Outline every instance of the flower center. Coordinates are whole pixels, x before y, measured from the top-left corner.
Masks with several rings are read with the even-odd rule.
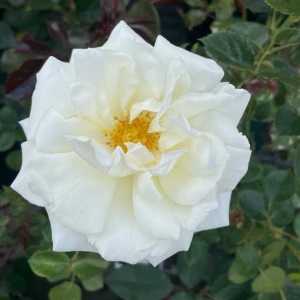
[[[113,128],[106,131],[105,135],[107,139],[107,145],[113,148],[120,146],[126,154],[128,150],[126,143],[130,142],[133,143],[140,143],[144,145],[149,151],[154,152],[159,151],[159,142],[160,134],[156,132],[155,133],[149,132],[149,128],[151,123],[155,116],[155,113],[147,111],[142,111],[136,118],[130,122],[129,117],[121,118],[115,118],[115,124]]]

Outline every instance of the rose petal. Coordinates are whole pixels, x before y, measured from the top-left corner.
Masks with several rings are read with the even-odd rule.
[[[133,197],[133,205],[135,218],[140,226],[149,234],[158,239],[179,239],[180,227],[173,215],[167,200],[164,195],[160,192],[154,182],[154,180],[150,173],[144,173],[137,176],[134,184]]]
[[[206,217],[199,225],[197,229],[197,231],[207,230],[212,229],[223,227],[229,225],[229,210],[230,206],[231,192],[226,192],[224,193],[220,193],[218,196],[218,207],[213,210],[210,211]]]
[[[88,241],[86,236],[80,233],[74,231],[63,225],[50,213],[48,213],[51,229],[52,235],[53,251],[65,252],[70,251],[81,251],[98,252]]]
[[[160,58],[162,62],[167,62],[171,59],[181,59],[186,67],[191,77],[192,90],[197,91],[203,91],[212,88],[219,83],[224,75],[223,69],[212,60],[205,58],[199,55],[194,54],[188,51],[181,48],[175,46],[170,43],[164,38],[162,36],[158,36],[154,47],[155,51]]]
[[[102,233],[98,235],[89,235],[89,241],[96,247],[103,258],[109,261],[121,261],[133,264],[145,260],[151,247],[155,244],[155,240],[140,230],[139,226],[137,226],[133,213],[132,204],[132,186],[133,182],[131,177],[127,177],[123,179],[120,179],[116,191],[112,205],[107,217],[107,221]]]
[[[67,137],[70,135],[75,136],[84,136],[93,138],[100,141],[101,137],[100,130],[93,124],[85,120],[80,119],[75,117],[67,119],[64,118],[54,110],[50,110],[43,120],[38,128],[36,135],[35,140],[36,147],[38,151],[49,153],[54,153],[69,152],[73,150]]]

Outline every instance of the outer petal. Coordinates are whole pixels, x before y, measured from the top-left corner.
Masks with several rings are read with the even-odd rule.
[[[250,149],[244,149],[232,147],[228,146],[227,149],[229,154],[229,158],[226,164],[226,166],[222,177],[218,183],[219,189],[221,191],[232,191],[247,172],[250,159],[251,153]]]
[[[61,224],[51,213],[48,213],[49,218],[51,226],[52,236],[53,250],[56,251],[66,252],[67,251],[81,251],[98,252],[95,248],[91,246],[87,239],[84,235],[74,231]]]
[[[227,152],[228,152],[229,156],[223,175],[218,184],[220,191],[230,191],[235,188],[235,187],[247,171],[251,153],[250,146],[247,138],[240,133],[238,131],[230,119],[216,112],[210,112],[206,114],[201,114],[195,119],[191,121],[192,125],[198,129],[213,134],[221,139],[225,143]]]
[[[249,92],[243,89],[237,89],[232,85],[228,83],[221,83],[218,90],[217,96],[222,97],[222,100],[217,110],[218,111],[225,115],[232,120],[234,125],[237,125],[241,118],[247,106],[251,96]]]
[[[233,126],[237,126],[245,110],[250,98],[250,94],[246,90],[242,89],[237,89],[229,83],[219,83],[213,90],[205,92],[189,93],[185,94],[173,104],[172,108],[177,111],[183,114],[188,119],[195,117],[199,115],[200,120],[202,118],[202,114],[206,115],[208,113],[216,113],[222,117],[225,117],[232,121]]]
[[[50,203],[51,199],[50,198],[50,192],[47,184],[38,174],[35,170],[30,168],[31,161],[34,156],[34,152],[32,150],[32,145],[28,142],[26,142],[21,144],[22,150],[22,165],[21,169],[18,174],[11,186],[12,188],[21,195],[27,200],[31,203],[40,206],[45,206]]]
[[[125,51],[127,50],[126,47],[130,47],[130,45],[128,44],[140,45],[145,48],[149,50],[152,49],[152,46],[146,42],[146,41],[127,25],[124,21],[120,21],[114,28],[110,35],[109,39],[107,41],[103,46],[103,48],[107,49],[111,49],[115,50],[120,51],[125,47]]]
[[[216,64],[213,60],[205,58],[187,51],[181,48],[174,46],[161,36],[158,36],[154,47],[155,51],[160,58],[162,62],[170,61],[170,59],[181,59],[184,63],[186,65],[187,69],[191,76],[192,82],[192,90],[197,91],[202,91],[210,89],[219,83],[224,75],[222,68]]]
[[[107,222],[102,233],[97,235],[89,235],[89,241],[96,247],[103,258],[109,261],[121,261],[133,264],[145,260],[150,250],[155,244],[155,240],[145,233],[140,230],[139,226],[137,226],[132,207],[132,184],[133,186],[132,178],[128,177],[120,179],[110,211],[107,217]]]
[[[106,50],[101,48],[91,48],[87,49],[77,49],[73,50],[70,63],[73,67],[76,75],[76,80],[79,84],[81,95],[76,97],[76,91],[73,95],[76,105],[93,114],[93,109],[97,109],[97,112],[103,120],[107,120],[111,122],[115,116],[122,115],[125,111],[129,102],[133,100],[132,98],[135,92],[138,81],[134,60],[129,56],[123,53],[110,50]],[[90,110],[84,109],[84,99],[89,99],[88,104],[93,106]],[[85,90],[88,85],[92,85],[92,89],[88,88],[88,94]],[[98,94],[96,98],[91,97],[94,93]],[[90,93],[91,90],[95,92]]]
[[[159,60],[156,56],[151,45],[146,42],[137,34],[122,20],[113,30],[107,42],[103,45],[102,49],[108,49],[116,51],[121,51],[126,53],[133,58],[136,63],[136,67],[140,80],[144,83],[139,85],[137,94],[140,99],[152,98],[159,99],[162,95],[165,74],[162,68]]]
[[[83,233],[92,233],[101,232],[105,222],[107,213],[113,197],[115,186],[115,179],[106,176],[83,161],[75,153],[46,154],[37,152],[31,144],[27,142],[23,145],[25,156],[24,165],[12,187],[24,196],[28,201],[45,203],[52,214],[63,224],[67,227],[75,231]]]
[[[133,206],[136,219],[139,225],[148,233],[156,238],[163,239],[173,239],[177,240],[179,238],[180,230],[179,224],[172,213],[171,206],[168,202],[169,200],[165,198],[163,194],[159,191],[150,173],[145,173],[138,176],[134,185],[133,196]]]
[[[210,212],[218,208],[218,199],[216,194],[216,190],[214,189],[203,199],[195,205],[179,205],[174,203],[172,207],[172,211],[173,213],[181,224],[182,228],[183,228],[189,231],[194,232],[199,225],[204,221]]]
[[[44,152],[51,153],[68,152],[73,150],[68,139],[68,136],[84,136],[92,138],[98,140],[102,138],[100,130],[93,124],[85,120],[78,118],[74,117],[66,119],[55,111],[54,110],[50,110],[43,120],[38,128],[35,139],[36,146],[39,151]]]
[[[21,126],[24,132],[27,139],[29,138],[30,126],[30,122],[29,118],[27,118],[19,122],[19,123]]]
[[[195,137],[192,143],[185,146],[191,148],[179,161],[173,170],[168,175],[160,177],[159,180],[162,188],[169,197],[178,204],[187,205],[194,205],[202,200],[214,189],[223,172],[228,156],[225,148],[221,141],[209,135],[204,134],[200,134],[197,138]]]
[[[150,254],[147,258],[146,260],[150,262],[153,266],[157,266],[160,263],[174,254],[180,251],[186,251],[189,249],[193,236],[193,232],[185,230],[182,230],[180,236],[177,240],[163,240],[158,243],[152,250]]]
[[[32,98],[32,103],[30,115],[30,123],[28,127],[28,139],[33,138],[40,121],[51,108],[59,112],[65,116],[69,116],[74,113],[72,105],[70,103],[70,86],[74,79],[74,75],[73,70],[69,64],[60,61],[53,57],[50,57],[44,65],[37,75],[37,83]]]
[[[192,127],[197,129],[202,132],[206,132],[216,136],[226,144],[231,146],[236,147],[247,149],[249,148],[249,143],[246,137],[241,134],[231,120],[231,119],[215,111],[209,111],[211,112],[202,113],[197,116],[190,121]]]
[[[215,209],[210,211],[205,219],[198,226],[197,231],[207,230],[227,226],[229,225],[229,210],[230,206],[231,192],[226,192],[224,193],[220,193],[218,196],[218,207]]]

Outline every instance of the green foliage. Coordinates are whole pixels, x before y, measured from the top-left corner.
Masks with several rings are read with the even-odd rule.
[[[0,300],[90,300],[94,299],[115,300],[300,300],[300,75],[300,0],[245,0],[241,1],[225,0],[186,0],[184,5],[178,3],[184,1],[162,0],[149,1],[145,0],[50,0],[1,0],[0,5],[0,182]],[[51,232],[48,219],[44,211],[26,202],[8,187],[21,166],[20,144],[26,139],[18,122],[28,116],[35,76],[46,59],[51,55],[67,61],[73,48],[95,47],[103,44],[112,28],[121,19],[127,20],[136,31],[151,43],[160,32],[174,43],[185,47],[201,55],[217,60],[225,70],[224,80],[246,89],[253,95],[238,129],[250,139],[253,153],[247,174],[233,193],[230,214],[230,227],[201,232],[195,235],[189,251],[179,253],[156,268],[144,264],[134,266],[105,262],[98,254],[84,253],[58,253],[51,251]]]
[[[253,246],[248,246],[248,245],[238,249],[237,256],[230,268],[229,271],[229,279],[233,282],[237,284],[241,284],[253,278],[257,274],[260,261],[260,258],[258,252]]]
[[[72,282],[65,282],[52,288],[49,292],[49,300],[63,300],[68,299],[77,300],[81,300],[81,290],[79,286]]]
[[[181,253],[178,255],[177,264],[178,274],[183,283],[188,287],[191,288],[197,285],[201,280],[205,280],[209,274],[209,248],[206,242],[199,239],[194,239],[189,252]]]
[[[266,0],[267,3],[273,8],[283,13],[294,15],[300,15],[300,2],[297,0]]]
[[[97,257],[91,255],[81,258],[80,258],[73,263],[72,268],[74,273],[80,280],[82,284],[87,291],[95,291],[103,287],[103,273],[108,266],[108,263],[102,260]]]
[[[159,269],[144,265],[138,265],[136,266],[124,266],[120,268],[113,269],[108,275],[105,280],[108,285],[112,290],[115,293],[123,299],[128,300],[157,300],[161,299],[165,297],[169,294],[172,289],[172,285],[169,278],[161,271]]]
[[[273,266],[272,266],[267,269],[263,271],[261,271],[261,275],[257,276],[252,285],[252,287],[255,292],[262,293],[274,293],[278,292],[282,290],[284,286],[285,277],[285,273],[281,268]]]
[[[44,277],[51,281],[54,281],[66,278],[70,275],[69,264],[70,264],[68,256],[66,254],[49,251],[39,251],[34,253],[34,254],[28,261],[31,268],[34,273],[39,276]]]
[[[236,32],[232,32],[220,32],[212,34],[202,39],[206,49],[207,53],[213,58],[223,64],[225,64],[242,67],[252,67],[254,63],[255,56],[258,50],[257,46],[249,39],[246,38],[242,35]]]

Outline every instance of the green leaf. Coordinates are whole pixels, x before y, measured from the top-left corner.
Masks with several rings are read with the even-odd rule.
[[[79,286],[72,282],[65,282],[52,288],[49,292],[49,300],[81,300],[81,290]]]
[[[271,214],[272,222],[276,225],[282,227],[287,225],[293,222],[294,217],[295,213],[295,209],[293,204],[291,200],[290,199],[277,203],[272,206],[272,216]]]
[[[268,4],[274,9],[286,14],[295,15],[299,16],[300,14],[300,4],[299,0],[266,0],[267,5]]]
[[[10,28],[6,23],[2,22],[0,22],[0,49],[3,49],[10,48],[14,47],[16,43],[13,31]]]
[[[70,260],[68,256],[63,253],[53,252],[48,250],[46,251],[38,251],[33,254],[29,260],[29,264],[33,272],[40,277],[44,277],[51,281],[53,280],[67,278],[70,274]]]
[[[4,152],[10,149],[14,145],[15,141],[15,137],[14,133],[10,132],[0,132],[0,152]]]
[[[72,266],[73,270],[75,274],[81,281],[85,289],[89,291],[95,291],[102,288],[103,286],[103,271],[108,267],[108,263],[99,257],[93,256],[95,257],[89,256],[91,257],[84,257],[75,261]]]
[[[266,197],[271,201],[276,201],[280,202],[287,199],[291,198],[294,193],[294,181],[292,176],[290,172],[283,170],[277,170],[269,173],[266,177],[264,183],[264,189]]]
[[[271,64],[267,65],[264,66],[261,70],[261,75],[268,78],[276,80],[286,85],[287,87],[292,88],[298,88],[300,84],[300,80],[299,71],[294,67],[290,65],[287,61],[283,59],[278,59],[277,57],[271,61]]]
[[[253,22],[239,21],[234,23],[228,28],[232,31],[244,36],[248,39],[254,41],[257,45],[262,46],[268,39],[269,33],[268,35],[268,30],[266,26],[258,23]]]
[[[300,298],[300,286],[294,284],[288,283],[286,286],[284,291],[286,295],[287,299],[288,300],[299,300]]]
[[[234,283],[241,284],[247,281],[256,276],[257,273],[260,260],[257,250],[252,246],[248,245],[239,249],[237,253],[237,256],[230,268],[229,273],[229,279]]]
[[[14,150],[16,151],[12,151],[7,155],[6,159],[6,163],[10,169],[17,171],[20,169],[21,163],[21,152],[18,150]]]
[[[105,281],[112,291],[116,294],[123,299],[128,300],[159,300],[165,297],[169,294],[172,289],[172,285],[168,277],[163,272],[156,268],[146,265],[138,265],[132,266],[128,265],[116,269],[112,269],[110,273],[106,276]]]
[[[221,63],[225,64],[238,66],[248,68],[253,68],[254,60],[258,50],[258,48],[255,43],[241,35],[236,32],[217,32],[210,35],[202,39],[206,49],[207,53],[213,58]]]
[[[220,289],[216,294],[215,293],[213,299],[218,300],[240,300],[242,299],[249,294],[249,286],[246,284],[238,284],[240,285],[232,284],[227,284],[224,288]]]
[[[266,214],[266,205],[265,200],[263,194],[256,191],[248,190],[244,190],[239,193],[239,199],[241,207],[244,209],[246,215],[251,218],[258,219],[263,219]]]
[[[300,179],[300,146],[299,144],[295,152],[294,159],[294,170],[296,177],[299,177]]]
[[[9,106],[5,106],[1,109],[0,110],[0,119],[1,129],[9,131],[14,130],[18,127],[17,126],[18,119],[16,111],[11,107]]]
[[[208,244],[204,241],[200,239],[195,238],[192,243],[190,248],[188,252],[179,253],[177,261],[178,274],[181,280],[187,287],[191,288],[198,284],[202,280],[206,279],[209,274],[209,257]]]
[[[266,270],[261,272],[261,273],[254,281],[252,285],[253,290],[258,293],[274,293],[278,292],[283,289],[284,284],[285,280],[285,273],[281,268],[272,266],[273,267],[270,267]]]
[[[30,0],[29,3],[31,9],[36,10],[47,10],[54,9],[55,7],[55,2],[57,1],[50,0],[46,1],[36,0]]]
[[[279,260],[284,248],[285,248],[286,243],[285,240],[275,240],[265,248],[263,252],[263,256],[262,261],[263,265],[268,265],[272,264],[275,260]]]
[[[295,217],[293,225],[295,233],[300,237],[300,214],[297,214],[296,219]]]
[[[184,292],[178,292],[180,293],[176,293],[170,300],[196,300],[196,299],[192,294]]]
[[[268,6],[266,5],[264,1],[260,0],[245,0],[245,6],[250,10],[255,13],[265,13],[269,11],[270,10]]]

